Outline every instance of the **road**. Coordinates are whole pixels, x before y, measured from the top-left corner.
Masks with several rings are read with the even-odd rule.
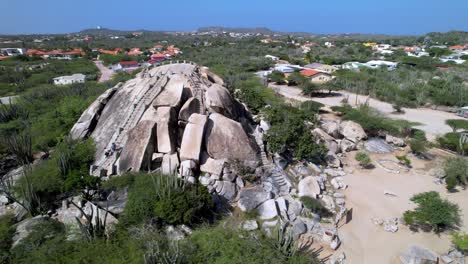
[[[101,74],[100,79],[99,77],[99,82],[104,82],[110,80],[112,76],[114,73],[112,70],[103,65],[102,61],[98,60],[94,61],[95,64],[99,70]]]
[[[296,87],[287,86],[283,85],[269,84],[269,86],[281,95],[287,98],[299,101],[313,100],[321,103],[327,106],[339,106],[344,98],[349,97],[348,102],[354,106],[365,103],[367,99],[370,106],[392,118],[404,119],[413,122],[417,122],[421,124],[415,127],[425,131],[429,140],[434,140],[437,136],[453,131],[449,126],[445,124],[445,121],[449,119],[464,119],[455,114],[442,111],[425,108],[403,108],[406,113],[400,114],[393,114],[394,110],[391,104],[374,99],[367,96],[358,95],[345,91],[339,91],[334,96],[326,97],[309,97],[302,95],[301,90]]]

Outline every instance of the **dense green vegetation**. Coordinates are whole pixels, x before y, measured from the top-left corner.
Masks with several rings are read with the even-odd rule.
[[[456,228],[460,223],[459,206],[447,200],[442,199],[438,193],[434,191],[430,191],[414,195],[410,200],[418,206],[413,210],[409,210],[404,213],[403,218],[406,224],[415,227],[428,227],[432,229],[436,232],[442,231],[444,229]]]
[[[367,153],[363,152],[358,152],[355,157],[356,161],[358,161],[360,166],[363,168],[368,168],[372,165],[372,161],[370,157]]]
[[[444,135],[436,139],[441,147],[461,154],[464,152],[465,155],[468,155],[468,143],[466,143],[460,144],[460,140],[461,134],[452,132],[451,133],[447,133]]]
[[[141,175],[136,175],[134,182],[130,187],[129,198],[123,214],[121,224],[124,225],[139,224],[150,220],[159,222],[161,224],[185,224],[191,226],[202,223],[204,221],[213,221],[214,211],[214,204],[211,197],[206,188],[200,185],[187,184],[173,176],[153,175],[143,174]]]
[[[464,189],[468,183],[468,163],[466,159],[462,157],[454,157],[446,160],[444,166],[446,186],[448,190],[453,190],[457,186],[462,186]]]
[[[452,236],[452,241],[458,250],[465,251],[465,252],[468,251],[468,234],[458,233],[454,233]]]
[[[438,72],[434,70],[428,70],[409,68],[401,65],[397,70],[391,71],[384,69],[363,69],[359,72],[344,70],[336,72],[337,78],[332,81],[331,85],[360,94],[369,94],[381,100],[410,107],[416,107],[431,103],[436,105],[459,106],[465,106],[468,102],[468,86],[462,82],[466,79],[466,75],[454,71],[444,72]]]
[[[286,157],[299,159],[310,160],[319,163],[324,162],[325,155],[327,151],[325,146],[322,144],[317,144],[315,139],[310,132],[310,130],[304,122],[307,121],[314,121],[315,116],[307,113],[295,107],[284,105],[278,105],[266,108],[266,118],[269,122],[271,126],[266,137],[270,151],[282,154]]]
[[[14,57],[0,61],[0,97],[19,94],[29,90],[32,90],[42,88],[48,84],[52,83],[52,79],[59,76],[68,75],[76,73],[81,73],[86,75],[87,80],[96,80],[97,78],[98,70],[92,61],[84,59],[75,59],[70,61],[58,60],[43,60],[39,58],[32,57],[32,58],[24,56],[26,61],[21,60],[17,57]]]
[[[357,108],[354,108],[347,104],[342,106],[332,107],[333,110],[337,111],[342,113],[345,120],[350,120],[355,122],[361,125],[368,135],[373,136],[377,136],[384,132],[390,133],[390,134],[398,136],[405,136],[410,135],[411,131],[411,127],[416,124],[403,120],[393,119],[386,117],[381,113],[377,110],[373,108],[366,105],[362,105]]]

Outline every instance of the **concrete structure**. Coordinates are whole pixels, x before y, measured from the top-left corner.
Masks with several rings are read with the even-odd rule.
[[[387,61],[381,60],[371,60],[364,64],[366,66],[369,68],[377,69],[378,68],[384,67],[388,69],[389,70],[395,70],[398,64],[399,63]]]
[[[304,66],[304,68],[309,69],[317,70],[318,71],[328,73],[330,74],[338,70],[338,68],[334,66],[318,63],[312,63]]]
[[[25,55],[26,53],[26,49],[22,48],[1,48],[0,51],[0,55],[11,56],[21,55]]]
[[[265,55],[265,58],[270,59],[274,61],[278,61],[279,59],[280,58],[272,55]]]
[[[457,115],[461,116],[462,117],[468,118],[468,106],[464,106],[466,107],[462,107],[457,111]]]
[[[68,76],[62,76],[54,78],[53,79],[55,85],[67,85],[77,83],[84,83],[85,81],[86,76],[84,74],[78,73],[79,74],[75,74]]]

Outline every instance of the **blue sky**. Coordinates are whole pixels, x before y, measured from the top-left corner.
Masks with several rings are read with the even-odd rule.
[[[389,0],[385,1],[369,0],[281,0],[169,0],[138,0],[128,1],[116,0],[112,1],[104,0],[0,0],[3,11],[0,20],[0,34],[31,33],[66,33],[99,26],[116,29],[181,30],[194,30],[202,26],[255,27],[267,27],[274,30],[319,33],[375,33],[398,34],[421,34],[434,31],[463,30],[468,31],[468,0]]]

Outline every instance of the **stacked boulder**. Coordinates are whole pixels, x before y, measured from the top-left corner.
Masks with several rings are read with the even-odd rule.
[[[326,120],[322,120],[319,128],[316,128],[312,131],[315,136],[327,146],[328,150],[327,157],[327,161],[330,167],[334,168],[338,168],[342,166],[339,156],[340,153],[346,153],[355,150],[359,142],[367,138],[367,135],[362,127],[355,122],[351,121]]]
[[[95,162],[91,168],[91,174],[105,178],[130,172],[147,171],[159,171],[165,174],[175,174],[190,182],[198,181],[229,201],[236,198],[239,188],[243,187],[244,181],[228,168],[230,163],[236,162],[253,169],[259,165],[258,148],[246,129],[246,124],[253,122],[244,106],[232,96],[224,86],[221,78],[201,67],[186,62],[155,67],[138,74],[136,78],[119,85],[100,96],[83,114],[71,131],[71,137],[77,139],[92,137],[96,144]]]

